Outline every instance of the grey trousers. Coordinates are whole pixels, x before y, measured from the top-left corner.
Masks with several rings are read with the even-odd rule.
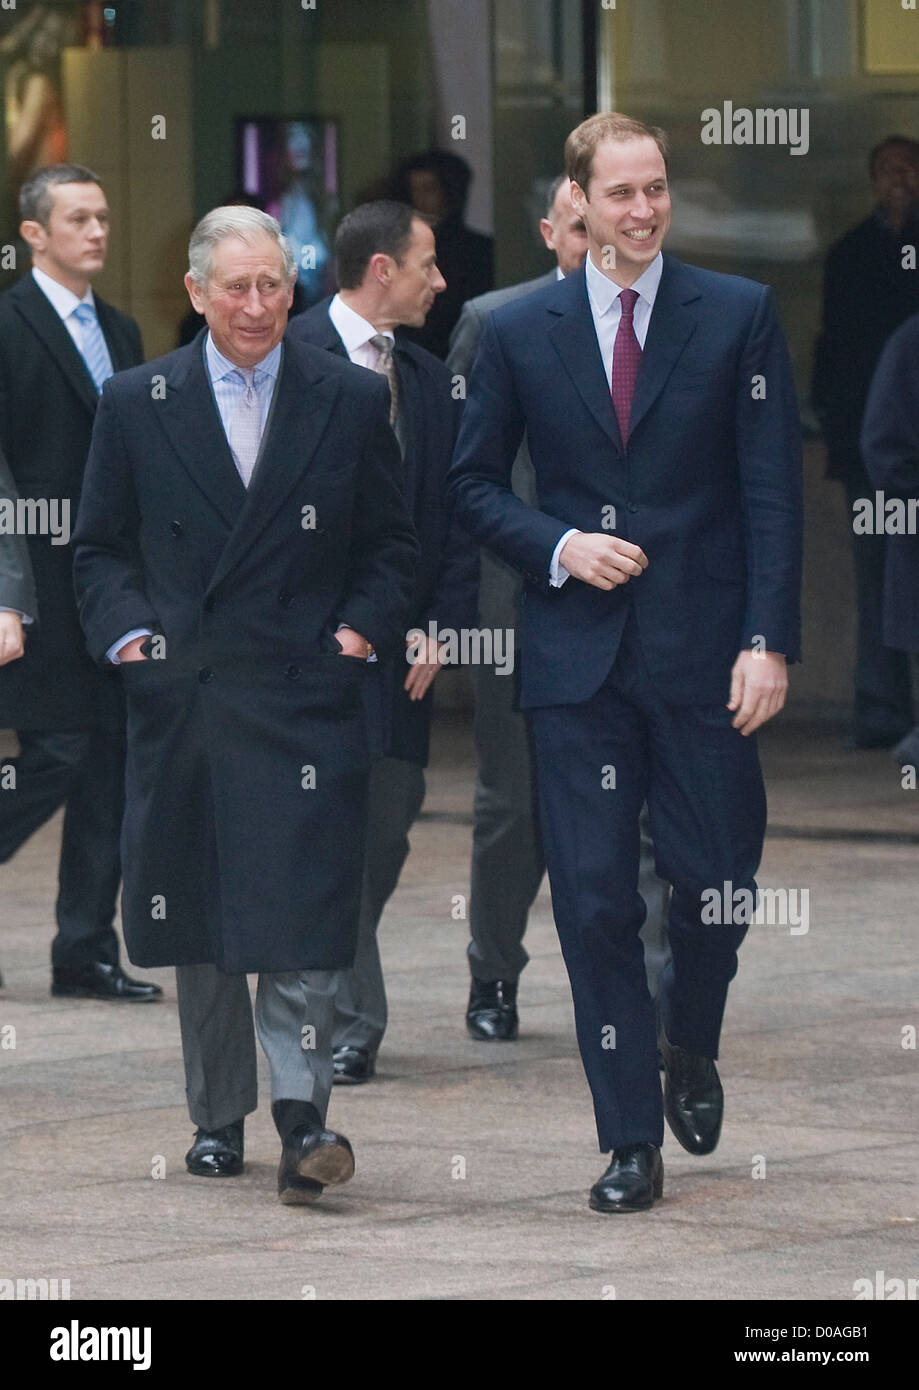
[[[312,1103],[325,1123],[332,1084],[332,1025],[335,996],[343,971],[327,970],[259,974],[255,1010],[255,1030],[246,975],[226,975],[211,964],[176,966],[177,992],[189,1113],[194,1126],[210,1131],[224,1127],[257,1109],[257,1075],[255,1031],[270,1066],[272,1103],[287,1099]]]
[[[370,781],[365,861],[356,956],[353,968],[341,972],[334,1004],[333,1045],[361,1048],[376,1056],[389,1018],[377,936],[378,926],[386,903],[394,891],[410,848],[408,834],[421,808],[425,793],[424,771],[419,765],[386,756],[373,764]]]
[[[468,950],[471,975],[481,981],[516,980],[530,958],[522,945],[529,911],[539,890],[545,870],[534,797],[531,748],[526,719],[515,707],[516,683],[513,677],[497,675],[493,667],[481,665],[470,668],[476,698],[474,728],[478,764],[474,803],[474,822],[469,911],[471,939]],[[647,916],[640,934],[644,944],[646,973],[652,999],[658,996],[661,973],[670,956],[666,925],[671,887],[656,875],[647,808],[643,808],[640,820],[641,846],[639,890],[647,906]]]

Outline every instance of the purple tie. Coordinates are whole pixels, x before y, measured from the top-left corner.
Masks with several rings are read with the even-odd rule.
[[[642,352],[634,330],[633,313],[639,294],[631,289],[623,289],[619,296],[622,308],[621,317],[614,345],[611,378],[611,395],[623,443],[627,443],[629,432],[629,421],[636,380]]]

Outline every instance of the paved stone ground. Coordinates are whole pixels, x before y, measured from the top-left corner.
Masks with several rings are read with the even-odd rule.
[[[192,1133],[185,1110],[174,988],[170,971],[152,972],[167,990],[164,1005],[136,1007],[50,999],[48,952],[59,820],[40,832],[0,874],[0,1086],[0,1278],[69,1278],[73,1299],[300,1299],[312,1289],[318,1298],[431,1299],[627,1299],[851,1299],[857,1278],[919,1276],[916,1132],[918,1051],[903,1047],[904,1029],[918,1026],[916,945],[919,896],[919,791],[906,791],[885,754],[843,753],[833,730],[778,727],[763,740],[773,826],[760,877],[761,886],[794,885],[810,889],[810,931],[792,936],[786,926],[751,927],[727,1011],[721,1065],[727,1096],[724,1136],[715,1155],[693,1160],[667,1136],[665,1199],[648,1214],[604,1218],[587,1210],[587,1191],[602,1170],[547,890],[538,898],[527,939],[532,959],[521,985],[521,1039],[506,1046],[475,1043],[465,1035],[465,923],[451,918],[452,895],[467,892],[471,787],[469,731],[446,720],[438,729],[426,814],[414,832],[412,857],[383,922],[382,939],[392,1019],[374,1084],[334,1094],[329,1121],[352,1137],[358,1157],[355,1180],[310,1209],[281,1208],[274,1196],[278,1147],[266,1105],[247,1124],[247,1172],[238,1181],[193,1180],[182,1163]]]

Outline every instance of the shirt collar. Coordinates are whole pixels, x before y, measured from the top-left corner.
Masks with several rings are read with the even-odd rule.
[[[605,314],[617,300],[622,288],[596,267],[588,251],[586,266],[587,289],[590,299],[599,315]],[[663,269],[663,259],[660,251],[651,263],[633,283],[631,287],[653,308]]]
[[[215,346],[209,330],[205,342],[205,355],[211,380],[215,383],[237,372],[241,373],[239,368],[225,357]],[[266,374],[276,380],[279,374],[282,346],[279,342],[272,351],[254,367],[254,372]]]
[[[349,356],[362,347],[369,343],[370,339],[378,334],[377,329],[342,300],[340,294],[336,294],[329,305],[329,316],[344,345]],[[384,335],[394,341],[394,334],[387,330],[382,330]]]
[[[90,285],[83,297],[79,298],[74,292],[37,267],[32,267],[32,274],[36,283],[48,299],[61,319],[67,319],[80,304],[88,304],[95,310],[94,296]]]

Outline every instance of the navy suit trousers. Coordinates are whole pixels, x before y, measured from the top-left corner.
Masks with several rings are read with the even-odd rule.
[[[593,1097],[601,1152],[642,1141],[660,1145],[663,1139],[662,1092],[656,1060],[656,1013],[648,991],[639,936],[646,910],[639,892],[639,813],[647,799],[658,874],[673,885],[669,923],[672,958],[662,975],[660,1014],[670,1042],[695,1055],[716,1057],[728,986],[737,969],[737,951],[748,925],[734,922],[730,904],[719,922],[707,923],[705,889],[754,889],[766,824],[766,803],[755,738],[733,730],[726,705],[673,705],[662,699],[648,675],[634,614],[630,613],[614,666],[600,690],[585,703],[533,709],[530,713],[535,746],[541,819],[556,923],[573,993],[578,1043]]]

